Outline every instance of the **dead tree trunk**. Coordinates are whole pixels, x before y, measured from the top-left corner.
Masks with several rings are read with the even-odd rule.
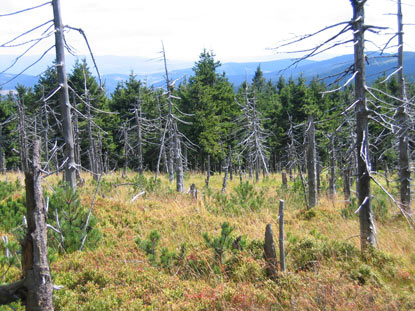
[[[124,163],[122,175],[122,178],[126,178],[127,174],[128,162],[128,135],[126,123],[123,124],[123,130],[122,128],[123,133],[122,133],[124,141]]]
[[[351,194],[350,183],[351,168],[351,164],[349,162],[342,164],[344,165],[343,170],[343,187],[344,199],[347,205],[348,204],[350,203]]]
[[[330,136],[330,166],[329,170],[330,174],[329,183],[329,187],[328,192],[330,197],[333,199],[336,193],[336,183],[335,168],[336,170],[335,163],[335,138],[334,134]]]
[[[26,121],[26,117],[24,108],[24,104],[19,98],[17,103],[18,119],[18,128],[19,146],[19,150],[21,166],[21,170],[23,171],[27,171],[28,167],[28,149],[27,136]]]
[[[22,247],[22,258],[23,276],[26,278],[25,283],[27,289],[26,306],[26,311],[35,310],[53,310],[52,300],[53,286],[51,280],[48,258],[46,216],[46,208],[44,202],[41,181],[40,142],[35,140],[33,154],[33,166],[32,171],[25,174],[26,190],[27,223],[28,225],[27,232]]]
[[[400,200],[403,208],[406,212],[411,213],[410,200],[410,172],[409,157],[408,140],[409,142],[408,133],[409,123],[408,108],[408,102],[406,94],[405,83],[403,72],[403,25],[402,18],[403,20],[401,5],[401,0],[398,0],[398,14],[397,12],[398,20],[398,66],[399,70],[398,72],[399,94],[402,103],[400,103],[396,113],[396,120],[400,129],[398,133],[399,141],[399,169],[400,191]]]
[[[137,104],[134,110],[137,129],[137,138],[138,158],[138,166],[139,174],[142,175],[144,170],[143,167],[143,158],[142,137],[142,117],[141,100],[138,100]]]
[[[281,271],[285,271],[286,267],[285,262],[285,256],[284,237],[284,200],[280,200],[279,211],[279,241],[280,261],[280,267]]]
[[[74,152],[74,145],[72,124],[71,117],[71,108],[69,98],[67,79],[65,64],[64,45],[63,33],[64,29],[61,17],[60,0],[52,0],[53,11],[54,15],[55,38],[56,60],[56,64],[58,81],[60,88],[60,103],[63,128],[63,136],[65,144],[64,154],[67,160],[65,167],[65,171],[66,181],[71,188],[76,188],[76,168]]]
[[[5,157],[4,146],[4,142],[2,132],[2,126],[0,123],[0,171],[3,176],[6,172],[6,164]]]
[[[315,136],[315,130],[313,117],[309,116],[309,123],[307,133],[308,140],[307,151],[307,167],[308,177],[309,207],[310,208],[314,207],[317,203],[317,198],[316,175],[316,159]]]
[[[211,168],[210,155],[206,156],[208,157],[207,160],[207,172],[206,183],[206,187],[209,187],[210,176],[211,174]]]
[[[361,248],[363,252],[370,246],[376,247],[376,232],[374,220],[374,216],[371,203],[370,176],[370,172],[371,166],[369,156],[368,116],[369,112],[367,107],[366,90],[366,78],[364,46],[364,35],[366,28],[364,22],[365,14],[364,10],[365,0],[351,0],[354,13],[352,22],[354,39],[354,59],[355,63],[354,68],[356,73],[355,82],[355,93],[356,135],[357,171],[357,191],[359,208],[360,230]]]
[[[40,146],[40,141],[35,141],[34,145],[32,169],[25,171],[27,219],[27,232],[24,240],[22,244],[22,271],[23,279],[12,284],[0,286],[0,305],[9,304],[16,301],[21,300],[25,303],[27,311],[53,311],[52,299],[53,287],[51,280],[49,265],[48,261],[46,213],[41,183]]]
[[[266,227],[265,235],[264,252],[264,256],[266,263],[266,273],[269,278],[275,279],[276,277],[277,271],[276,273],[277,267],[275,245],[273,237],[273,233],[272,228],[270,223]]]
[[[229,144],[228,153],[228,160],[224,159],[225,163],[225,170],[223,182],[222,189],[222,193],[226,192],[227,182],[230,167],[231,157],[232,159],[231,151],[231,147]],[[224,156],[225,158],[225,154],[224,152]]]
[[[174,145],[175,149],[174,154],[175,154],[176,174],[176,191],[179,192],[183,192],[184,190],[184,182],[183,163],[181,153],[181,144],[176,122],[175,122],[173,127],[174,135],[174,141],[175,141]]]

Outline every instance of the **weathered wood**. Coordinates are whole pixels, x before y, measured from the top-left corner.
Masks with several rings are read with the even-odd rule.
[[[2,132],[2,126],[0,123],[0,172],[3,176],[6,172],[6,164],[4,148],[4,142]]]
[[[335,136],[331,134],[330,139],[330,164],[329,173],[330,171],[329,180],[329,185],[328,192],[329,196],[333,199],[336,193],[336,183],[335,168],[336,170],[335,163],[336,156],[335,151]]]
[[[183,192],[184,190],[184,178],[183,163],[181,153],[181,143],[178,130],[177,128],[177,124],[175,121],[174,126],[174,137],[175,143],[174,145],[175,149],[174,153],[175,155],[176,175],[176,191],[179,192]]]
[[[401,4],[401,0],[398,0],[398,10],[397,14],[398,20],[398,68],[401,68],[398,72],[399,96],[403,102],[399,104],[399,106],[396,112],[396,120],[399,127],[398,137],[399,139],[399,170],[400,192],[400,199],[402,207],[406,212],[411,213],[411,208],[410,203],[411,199],[410,178],[409,151],[409,139],[408,135],[409,127],[408,102],[405,85],[405,81],[403,71],[404,66],[403,51],[403,18]]]
[[[307,146],[307,161],[308,183],[308,208],[314,207],[317,203],[317,192],[316,169],[316,158],[315,135],[315,130],[314,121],[312,116],[310,116],[308,125],[307,134],[308,143]]]
[[[211,172],[211,166],[210,155],[208,155],[207,158],[207,175],[205,183],[206,181],[206,187],[209,187],[209,184]]]
[[[283,171],[282,174],[282,186],[285,188],[287,188],[287,183],[288,185],[287,180],[287,175],[285,171]]]
[[[354,42],[354,67],[356,72],[355,81],[355,95],[356,135],[357,174],[357,190],[359,209],[360,228],[361,250],[365,251],[369,246],[376,247],[376,231],[374,221],[374,216],[371,203],[370,173],[371,165],[369,155],[368,110],[367,106],[366,89],[366,73],[364,47],[365,39],[364,34],[366,29],[365,20],[365,12],[364,8],[366,1],[351,0],[353,11],[353,19],[351,23],[353,28]]]
[[[7,305],[12,303],[13,302],[22,301],[26,298],[27,294],[27,291],[24,285],[24,280],[19,280],[19,281],[9,284],[0,286],[0,305]]]
[[[52,0],[53,12],[54,16],[55,38],[56,60],[57,76],[59,85],[61,88],[59,92],[61,113],[63,129],[63,137],[65,142],[64,155],[68,159],[65,165],[66,181],[72,188],[76,188],[76,167],[74,151],[74,145],[72,124],[71,117],[71,107],[69,99],[68,87],[65,63],[64,44],[64,40],[63,36],[64,28],[61,17],[60,0]]]
[[[27,232],[22,247],[22,258],[23,276],[26,278],[24,283],[27,290],[26,303],[26,311],[46,311],[53,310],[52,297],[53,289],[48,260],[46,214],[46,210],[43,196],[40,157],[40,141],[34,141],[33,160],[32,171],[25,172],[26,192],[27,222]]]
[[[264,256],[266,263],[266,272],[267,276],[271,278],[276,278],[277,268],[276,253],[275,249],[275,245],[273,237],[273,233],[271,224],[267,224],[265,234],[264,252]]]
[[[280,262],[280,268],[281,272],[286,270],[285,257],[284,235],[284,200],[280,200],[279,209],[279,242]]]

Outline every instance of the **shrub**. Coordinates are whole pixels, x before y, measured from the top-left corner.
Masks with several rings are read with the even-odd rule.
[[[48,230],[49,246],[56,251],[63,252],[72,252],[80,249],[83,240],[85,239],[84,248],[95,248],[101,238],[101,232],[96,228],[97,222],[96,217],[91,214],[89,220],[85,233],[84,230],[88,215],[88,209],[81,205],[77,191],[69,187],[56,187],[54,193],[50,196],[47,220],[48,224],[52,225],[55,230]]]

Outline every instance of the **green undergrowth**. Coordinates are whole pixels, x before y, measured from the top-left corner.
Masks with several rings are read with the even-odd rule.
[[[47,189],[49,200],[48,222],[57,229],[61,227],[65,233],[64,246],[59,233],[49,230],[50,247],[54,255],[51,265],[53,283],[65,287],[54,294],[55,310],[192,310],[415,310],[415,263],[413,233],[402,219],[397,217],[388,198],[374,188],[373,206],[376,214],[379,249],[369,249],[363,256],[359,247],[359,226],[355,202],[345,205],[340,193],[337,200],[329,200],[322,195],[318,206],[306,211],[300,180],[289,181],[287,190],[282,188],[280,175],[270,177],[259,182],[234,180],[229,182],[226,194],[221,192],[222,175],[212,176],[209,189],[204,187],[204,176],[186,173],[185,188],[194,182],[199,190],[199,200],[192,199],[189,194],[177,194],[165,175],[155,181],[152,175],[129,174],[124,179],[117,175],[102,177],[92,216],[85,249],[78,251],[83,235],[83,225],[98,183],[87,176],[84,186],[76,194],[53,182]],[[275,279],[271,280],[266,275],[266,263],[262,253],[266,223],[272,224],[278,262],[278,201],[285,200],[285,246],[287,272],[277,271]],[[7,283],[19,278],[19,243],[12,233],[8,233],[10,244],[0,244],[0,282]],[[24,202],[22,189],[13,188],[0,202]],[[15,256],[11,259],[4,259],[6,245]],[[1,225],[0,236],[15,230]],[[146,195],[130,200],[141,191],[146,191]],[[22,212],[14,217],[18,226]],[[56,212],[59,216],[60,224],[56,223]]]

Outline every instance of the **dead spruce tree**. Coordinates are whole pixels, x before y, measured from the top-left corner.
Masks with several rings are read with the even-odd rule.
[[[242,113],[237,122],[239,127],[235,136],[243,139],[238,138],[239,142],[236,146],[241,149],[240,155],[246,154],[245,158],[247,162],[248,169],[251,177],[252,175],[252,169],[255,168],[255,178],[258,183],[259,179],[261,167],[268,176],[268,164],[267,166],[268,148],[265,142],[270,135],[264,129],[262,124],[264,119],[262,115],[257,109],[256,104],[255,95],[250,93],[248,87],[248,83],[245,82],[244,100],[243,104],[238,103],[241,109]]]
[[[309,199],[308,202],[309,202],[308,207],[311,208],[316,206],[317,202],[317,175],[316,177],[317,170],[316,147],[314,118],[310,115],[308,122],[308,127],[306,131],[307,135],[307,151],[306,155],[307,159],[308,188]]]
[[[190,125],[192,123],[182,120],[182,116],[190,116],[182,112],[178,108],[174,103],[174,100],[180,100],[180,98],[172,94],[174,86],[177,81],[170,82],[164,45],[162,43],[162,54],[165,72],[166,89],[167,109],[167,114],[163,119],[164,123],[163,128],[162,135],[160,139],[160,149],[157,163],[156,174],[156,178],[158,177],[159,167],[163,153],[167,148],[169,179],[171,183],[174,179],[174,172],[176,176],[176,188],[177,192],[184,192],[184,175],[182,151],[181,143],[186,143],[187,147],[194,149],[195,145],[190,142],[185,135],[180,132],[179,129],[178,124]]]
[[[356,125],[355,133],[356,139],[355,149],[356,151],[356,164],[357,194],[359,207],[357,211],[360,219],[360,230],[361,248],[363,252],[370,247],[376,247],[376,230],[374,220],[374,216],[371,201],[371,190],[370,181],[372,180],[380,187],[385,190],[379,182],[377,182],[372,173],[372,169],[369,152],[369,133],[368,129],[369,121],[369,115],[374,115],[382,119],[382,116],[374,109],[368,109],[368,103],[367,94],[370,90],[366,83],[366,62],[369,56],[365,54],[365,35],[368,31],[376,33],[385,28],[365,24],[365,5],[368,0],[350,0],[353,11],[353,18],[349,21],[342,22],[329,26],[307,35],[295,38],[280,45],[278,49],[300,43],[309,38],[318,36],[323,34],[327,31],[335,31],[340,27],[339,31],[325,39],[320,43],[313,47],[289,52],[294,53],[302,52],[306,54],[298,59],[290,66],[293,66],[303,60],[317,55],[341,45],[352,43],[354,48],[354,60],[353,64],[338,74],[339,81],[349,78],[339,89],[345,87],[354,80],[355,87],[354,101],[345,111],[350,110],[354,108],[354,114]],[[345,36],[352,32],[352,38]]]
[[[399,144],[399,170],[400,192],[400,200],[403,208],[407,213],[411,214],[410,200],[411,202],[410,179],[409,148],[408,147],[409,143],[408,130],[409,132],[408,100],[406,92],[405,82],[403,70],[404,70],[403,43],[403,17],[401,0],[397,0],[398,34],[397,32],[398,40],[398,74],[399,94],[399,98],[401,101],[396,112],[396,123],[399,128],[398,134]]]
[[[27,230],[22,247],[22,279],[14,283],[6,285],[0,286],[0,305],[6,305],[19,300],[23,301],[28,311],[49,311],[53,310],[52,298],[53,288],[48,260],[46,213],[46,206],[43,198],[41,169],[40,160],[40,141],[34,141],[32,164],[25,173],[26,192],[27,222]]]
[[[64,153],[67,163],[65,166],[65,171],[66,181],[71,188],[76,188],[76,169],[73,134],[71,111],[71,106],[69,98],[69,94],[65,62],[65,46],[63,34],[64,28],[62,21],[61,15],[60,0],[52,0],[54,18],[55,38],[56,62],[56,66],[59,86],[60,90],[59,90],[61,113],[63,127],[62,132],[65,143]]]

